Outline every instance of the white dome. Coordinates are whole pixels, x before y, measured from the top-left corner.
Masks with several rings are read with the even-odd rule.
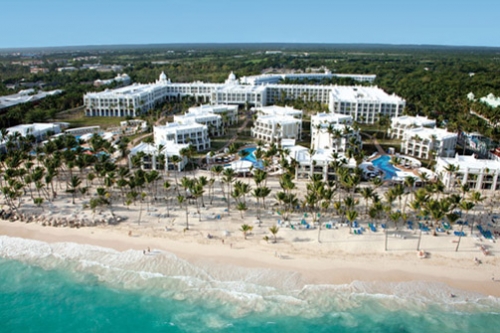
[[[163,71],[162,72],[159,77],[159,80],[162,81],[166,81],[167,79],[167,77]]]
[[[228,81],[229,80],[233,81],[236,80],[236,77],[234,73],[232,72],[231,72],[228,77]]]

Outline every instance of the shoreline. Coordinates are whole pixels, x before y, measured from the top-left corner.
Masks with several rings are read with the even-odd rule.
[[[130,249],[142,251],[148,248],[166,251],[195,265],[218,265],[227,269],[234,266],[252,269],[267,269],[286,272],[295,272],[299,274],[304,285],[331,284],[336,285],[349,284],[354,281],[391,283],[404,282],[440,282],[457,289],[489,296],[500,297],[500,271],[497,258],[492,257],[480,265],[474,265],[472,261],[461,258],[451,258],[444,253],[435,252],[429,259],[418,259],[414,251],[395,250],[384,252],[363,252],[351,253],[331,248],[330,244],[312,244],[300,245],[256,243],[250,240],[228,239],[224,243],[219,239],[206,239],[190,231],[184,238],[177,239],[167,232],[161,236],[148,234],[146,229],[135,230],[128,228],[113,226],[85,227],[81,229],[45,227],[35,223],[28,223],[0,221],[0,235],[35,240],[50,243],[68,242],[110,248],[122,252]],[[133,235],[129,237],[128,232],[133,230]],[[498,279],[493,282],[492,275]]]

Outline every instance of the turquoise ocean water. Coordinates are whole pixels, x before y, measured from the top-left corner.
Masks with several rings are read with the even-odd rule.
[[[354,282],[348,285],[304,285],[297,274],[255,269],[219,267],[203,262],[193,265],[168,253],[154,251],[148,256],[139,251],[118,252],[110,249],[68,243],[50,244],[36,241],[0,236],[0,332],[386,332],[495,332],[500,324],[500,299],[451,289],[445,285],[419,282],[395,283],[370,283]],[[450,293],[454,293],[457,297],[449,298]]]

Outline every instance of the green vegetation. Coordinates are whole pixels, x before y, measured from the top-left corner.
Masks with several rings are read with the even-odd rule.
[[[66,118],[66,122],[70,123],[70,127],[74,127],[97,126],[101,126],[101,128],[104,128],[120,126],[120,122],[127,119],[123,117],[86,117],[83,115],[77,118],[67,119]]]
[[[81,50],[40,52],[33,57],[16,54],[0,54],[0,96],[26,88],[20,84],[43,82],[45,89],[64,89],[63,95],[48,98],[37,105],[24,105],[13,107],[0,115],[0,127],[11,126],[21,122],[41,121],[53,118],[57,113],[81,105],[83,94],[88,91],[99,91],[106,87],[95,88],[92,84],[94,80],[114,77],[117,73],[92,70],[80,70],[72,72],[58,72],[57,67],[70,66],[79,67],[86,63],[96,64],[121,65],[134,82],[146,83],[155,81],[163,70],[174,82],[190,82],[196,80],[208,82],[223,82],[231,70],[239,77],[286,70],[297,70],[305,72],[324,67],[338,73],[377,74],[375,84],[389,93],[394,93],[406,99],[407,103],[406,113],[424,115],[438,120],[438,124],[453,131],[463,130],[483,133],[495,140],[500,139],[500,127],[488,126],[487,121],[469,113],[470,107],[495,123],[500,119],[500,111],[476,102],[469,102],[466,95],[472,91],[477,98],[490,94],[500,95],[500,85],[498,49],[494,48],[343,45],[236,44],[232,45],[163,45],[133,48],[104,47]],[[171,114],[184,111],[188,106],[201,101],[190,100],[182,103],[160,106],[152,115],[152,119],[159,119],[161,112]],[[326,105],[301,99],[292,101],[285,98],[278,104],[288,104],[312,112],[326,110]],[[294,81],[288,83],[303,84],[361,84],[348,79],[332,79],[321,82],[309,81]],[[48,68],[48,73],[30,74],[28,62],[34,60],[40,61],[39,67]],[[269,48],[281,50],[280,54],[265,54]],[[15,90],[8,90],[6,85],[19,84]]]

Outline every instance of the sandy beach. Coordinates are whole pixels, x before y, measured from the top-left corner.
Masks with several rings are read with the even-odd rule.
[[[380,229],[376,232],[366,231],[362,236],[349,233],[349,227],[341,227],[335,230],[323,229],[318,243],[318,229],[302,230],[280,227],[276,243],[263,240],[264,235],[272,238],[268,228],[275,224],[279,217],[269,208],[261,216],[261,224],[256,224],[246,240],[239,229],[242,223],[253,224],[255,220],[254,207],[245,213],[246,217],[242,220],[238,211],[232,210],[229,216],[224,210],[226,206],[222,201],[211,206],[206,213],[221,215],[220,219],[203,218],[199,221],[194,204],[189,206],[190,230],[185,230],[185,209],[169,207],[169,218],[163,205],[151,206],[139,213],[139,204],[127,208],[116,201],[113,208],[114,213],[124,220],[118,224],[76,228],[45,226],[40,222],[27,222],[0,220],[0,235],[38,240],[51,243],[70,242],[112,248],[119,251],[156,249],[170,252],[194,264],[214,264],[229,269],[233,266],[299,272],[305,284],[348,284],[354,281],[379,282],[406,282],[411,281],[442,282],[454,288],[500,297],[500,271],[498,259],[499,249],[497,243],[468,236],[462,238],[459,252],[455,251],[457,237],[452,234],[423,234],[420,247],[428,254],[426,259],[419,258],[416,251],[418,232],[401,226],[398,231],[389,231],[388,250],[384,251],[385,235]],[[79,198],[73,206],[69,196],[63,194],[56,199],[49,212],[33,206],[27,201],[21,207],[21,212],[50,216],[67,216],[75,211],[89,218],[93,213],[82,208]],[[108,210],[104,208],[95,215],[105,217]],[[489,255],[481,254],[480,245],[488,249]],[[269,186],[277,186],[276,180],[269,180]],[[138,214],[143,215],[139,226]],[[359,219],[361,224],[366,224],[363,219]]]

